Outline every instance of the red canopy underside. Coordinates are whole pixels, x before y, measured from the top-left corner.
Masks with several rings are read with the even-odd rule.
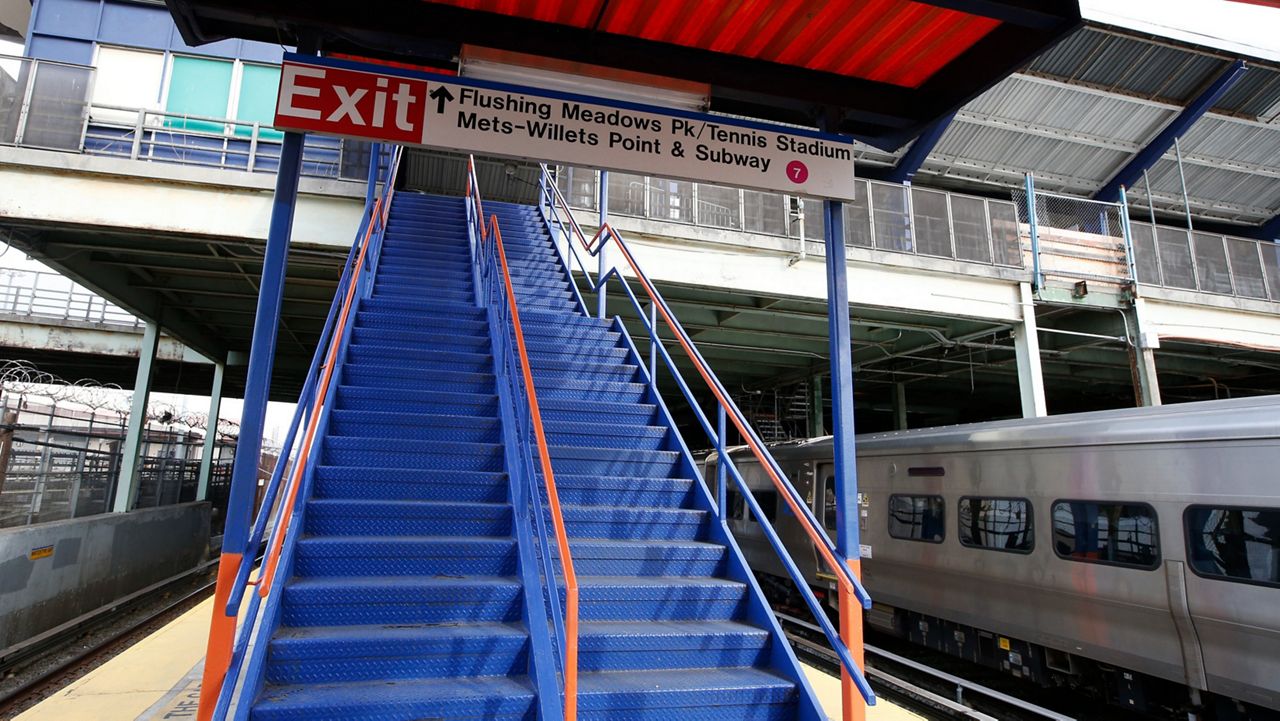
[[[916,88],[1001,24],[998,20],[906,0],[641,0],[425,0],[439,4],[598,31],[908,87]]]

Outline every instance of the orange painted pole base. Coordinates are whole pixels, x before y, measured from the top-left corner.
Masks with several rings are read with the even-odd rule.
[[[853,594],[844,584],[840,584],[838,597],[839,625],[840,636],[860,670],[865,674],[865,662],[863,644],[862,607],[857,601]],[[855,686],[848,670],[842,667],[841,676],[841,689],[843,716],[843,721],[865,721],[867,710],[866,703]],[[860,559],[847,559],[847,563],[855,578],[861,580]]]
[[[203,672],[197,716],[197,721],[209,721],[212,717],[233,653],[237,617],[226,615],[225,608],[242,561],[242,554],[222,553],[220,560],[205,661]]]

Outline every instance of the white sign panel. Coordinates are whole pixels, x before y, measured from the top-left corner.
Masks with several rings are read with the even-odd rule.
[[[850,139],[813,131],[645,105],[327,59],[287,55],[277,115],[277,127],[402,142],[420,133],[416,144],[436,148],[607,169],[837,199],[854,200],[854,151]]]

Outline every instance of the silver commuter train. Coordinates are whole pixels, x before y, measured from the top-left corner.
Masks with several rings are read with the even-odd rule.
[[[1280,528],[1280,396],[1099,412],[858,436],[857,461],[864,580],[876,603],[866,622],[874,627],[1041,683],[1104,691],[1108,700],[1134,710],[1171,711],[1188,718],[1280,718]],[[834,529],[831,438],[774,445],[770,451],[819,518]],[[748,450],[735,448],[730,455],[814,588],[834,591],[834,581]],[[754,570],[775,589],[787,589],[786,574],[729,480],[729,523]],[[714,486],[716,455],[704,459],[704,475]]]

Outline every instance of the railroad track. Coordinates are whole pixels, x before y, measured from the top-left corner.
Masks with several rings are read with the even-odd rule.
[[[76,619],[20,645],[6,649],[0,657],[0,679],[13,674],[20,677],[23,669],[32,669],[31,676],[0,694],[0,718],[10,718],[97,666],[101,659],[128,646],[198,604],[213,592],[216,582],[203,583],[172,600],[146,612],[121,628],[113,629],[87,646],[64,658],[57,659],[49,668],[39,669],[40,660],[57,656],[83,636],[111,625],[113,617],[142,608],[184,583],[217,566],[216,559],[164,580]]]
[[[864,645],[867,675],[876,692],[930,719],[974,719],[982,721],[1026,720],[1075,721],[1074,717],[1066,715],[870,645]],[[828,648],[826,639],[819,627],[801,619],[775,611],[784,631],[801,658],[822,671],[839,676],[839,661],[835,653]]]

